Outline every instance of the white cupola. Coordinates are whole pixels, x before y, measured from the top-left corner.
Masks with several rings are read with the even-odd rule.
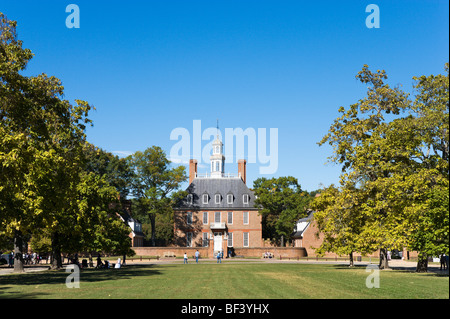
[[[219,134],[217,134],[217,138],[213,141],[212,146],[212,154],[210,158],[211,164],[211,177],[222,177],[224,172],[224,169],[225,157],[223,154],[223,144],[220,140],[219,138]]]

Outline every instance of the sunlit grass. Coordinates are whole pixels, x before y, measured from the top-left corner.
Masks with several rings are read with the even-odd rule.
[[[198,264],[192,263],[186,265],[177,264],[129,265],[120,269],[98,270],[90,269],[82,271],[80,277],[80,288],[67,288],[65,282],[69,274],[64,271],[49,271],[21,274],[15,274],[0,276],[0,298],[31,298],[64,299],[68,298],[93,299],[105,299],[109,298],[124,299],[300,299],[348,299],[385,298],[406,299],[419,298],[424,299],[449,298],[449,277],[394,270],[380,271],[380,288],[366,288],[366,279],[369,274],[364,267],[356,267],[351,269],[346,266],[323,264],[286,264],[264,263],[202,263]]]

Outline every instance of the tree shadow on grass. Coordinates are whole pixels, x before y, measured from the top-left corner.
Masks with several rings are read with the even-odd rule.
[[[65,284],[68,276],[74,272],[72,271],[68,272],[64,269],[52,271],[53,270],[38,272],[4,275],[0,277],[0,298],[6,298],[5,293],[11,293],[3,286],[15,286],[19,285],[26,286],[30,286],[58,284]],[[161,274],[156,265],[128,265],[118,269],[85,269],[80,271],[80,282],[97,282],[124,279],[130,279],[134,277],[152,276]],[[20,293],[20,298],[27,298],[24,294]],[[12,292],[10,298],[15,298]]]
[[[426,274],[431,276],[442,277],[448,277],[449,275],[448,269],[447,271],[442,271],[434,267],[430,267],[426,273],[418,273],[416,272],[416,268],[415,264],[410,266],[390,266],[390,268],[386,270],[380,270],[383,271],[394,271],[399,273],[420,274]],[[338,265],[333,265],[334,270],[335,269],[344,270],[353,270],[357,269],[362,270],[367,268],[368,264],[358,265],[354,265],[353,267],[349,267],[349,265],[340,264]],[[377,264],[371,264],[371,266],[375,267],[379,265]]]

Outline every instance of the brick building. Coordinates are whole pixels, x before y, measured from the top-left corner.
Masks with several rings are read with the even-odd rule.
[[[131,247],[140,247],[144,246],[144,235],[142,231],[142,224],[137,220],[131,216],[131,200],[122,200],[122,209],[121,214],[119,214],[120,218],[130,227],[130,232],[129,236],[131,239]]]
[[[223,145],[218,136],[212,144],[211,169],[209,174],[201,175],[197,173],[197,160],[191,159],[189,165],[189,185],[187,189],[188,195],[175,206],[174,224],[175,244],[180,247],[202,247],[202,251],[207,250],[209,256],[214,256],[221,250],[225,256],[236,249],[258,247],[262,247],[262,230],[261,217],[254,203],[255,195],[246,185],[246,160],[238,160],[238,175],[226,174],[224,170],[225,158],[223,154]]]

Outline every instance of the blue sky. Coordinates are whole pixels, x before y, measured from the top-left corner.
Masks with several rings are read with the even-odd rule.
[[[364,96],[366,88],[354,78],[366,63],[373,70],[386,69],[390,85],[401,85],[410,92],[413,76],[442,73],[449,52],[449,1],[283,1],[192,1],[119,1],[51,0],[35,1],[0,0],[0,11],[18,22],[19,37],[36,55],[27,67],[26,74],[35,75],[43,72],[61,79],[65,88],[65,99],[84,99],[97,108],[90,116],[95,125],[86,132],[90,142],[108,151],[130,153],[156,145],[169,152],[176,142],[170,139],[170,132],[179,127],[189,130],[192,138],[194,120],[201,120],[202,128],[215,127],[217,118],[221,128],[278,128],[278,169],[274,175],[260,175],[260,163],[248,164],[248,186],[259,176],[295,176],[304,189],[311,191],[339,181],[340,166],[325,163],[333,150],[327,146],[318,147],[317,143],[327,132],[341,106],[348,106]],[[372,3],[377,4],[380,10],[380,29],[367,29],[365,7]],[[66,28],[66,6],[73,3],[80,7],[80,29]],[[237,173],[237,158],[233,163],[226,165],[226,172]],[[206,166],[201,166],[200,171],[206,171]],[[202,141],[204,147],[210,141]]]

